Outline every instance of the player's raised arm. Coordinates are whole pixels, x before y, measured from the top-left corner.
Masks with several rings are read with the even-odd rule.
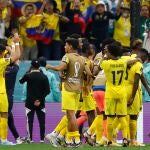
[[[20,50],[19,41],[19,37],[18,33],[15,33],[13,38],[14,46],[15,44],[15,48],[13,51],[13,49],[9,51],[10,53],[10,57],[11,63],[13,63],[20,58]]]

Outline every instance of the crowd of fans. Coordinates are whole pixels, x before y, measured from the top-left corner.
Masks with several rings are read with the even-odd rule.
[[[18,32],[20,35],[21,41],[20,43],[22,51],[22,60],[31,60],[38,57],[43,56],[50,60],[61,60],[64,53],[64,42],[67,37],[74,33],[81,35],[82,38],[86,38],[88,41],[96,46],[96,53],[101,51],[101,45],[104,39],[108,37],[112,37],[116,40],[120,42],[123,46],[130,47],[131,28],[130,19],[130,6],[128,1],[124,0],[81,0],[61,0],[58,5],[58,2],[54,0],[46,0],[40,1],[42,7],[37,8],[33,1],[28,2],[20,8],[21,10],[21,14],[15,14],[16,10],[15,0],[11,0],[7,1],[3,0],[0,3],[0,27],[0,42],[6,42],[9,46],[11,43],[11,37],[13,33]],[[140,36],[144,43],[144,47],[149,51],[149,28],[150,24],[149,17],[149,2],[144,0],[141,4],[140,19]],[[53,30],[54,31],[49,38],[43,40],[31,37],[32,31],[28,31],[29,26],[33,28],[36,23],[38,19],[38,16],[32,17],[36,14],[42,15],[39,26],[36,26],[36,32],[42,32],[48,28],[46,24],[47,21]]]

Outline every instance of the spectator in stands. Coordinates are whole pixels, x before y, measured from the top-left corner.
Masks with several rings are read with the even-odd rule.
[[[38,51],[36,43],[36,41],[31,39],[27,37],[26,28],[26,27],[28,23],[28,21],[36,11],[36,6],[34,4],[30,4],[28,3],[24,5],[22,9],[22,13],[25,15],[19,18],[20,28],[20,34],[23,40],[23,56],[25,60],[29,60],[36,59],[37,57]]]
[[[143,44],[143,48],[147,49],[148,52],[150,52],[150,27],[145,34],[144,32],[144,39]]]
[[[108,3],[109,11],[114,14],[116,13],[116,9],[118,1],[119,0],[108,0]],[[111,19],[109,21],[109,36],[112,37],[113,37],[114,29],[115,20]]]
[[[131,31],[130,16],[130,8],[129,6],[124,4],[123,2],[122,4],[122,0],[118,0],[117,9],[117,11],[121,13],[120,18],[119,16],[118,20],[116,20],[114,29],[114,33],[113,37],[114,39],[122,44],[122,46],[129,47],[130,47],[130,43]]]
[[[1,134],[0,135],[1,141],[1,145],[14,145],[13,143],[8,141],[7,139],[8,129],[8,102],[6,90],[5,80],[4,75],[6,66],[10,64],[11,63],[15,62],[18,57],[20,52],[18,51],[20,51],[19,44],[19,38],[18,34],[16,34],[14,35],[15,51],[14,51],[9,47],[8,46],[7,49],[10,53],[10,56],[8,58],[4,58],[4,57],[6,53],[5,48],[6,50],[6,47],[4,45],[0,45],[0,64],[1,62],[0,69],[0,84],[1,82],[0,91],[0,105],[1,103],[0,110],[0,130]]]
[[[27,73],[20,79],[20,83],[22,84],[25,82],[27,82],[27,96],[25,104],[26,110],[27,124],[28,140],[29,142],[33,142],[32,139],[33,123],[34,117],[34,113],[36,112],[40,126],[40,142],[43,143],[44,143],[45,131],[45,98],[49,93],[50,92],[49,83],[47,77],[39,70],[40,65],[38,61],[39,60],[34,59],[31,63],[31,67],[30,69],[31,71]]]
[[[6,28],[8,28],[10,19],[10,12],[7,11],[7,9],[6,5],[3,4],[0,8],[0,41],[1,43],[6,44],[6,40],[5,33],[7,31]]]
[[[149,30],[150,26],[149,10],[148,6],[144,5],[142,7],[141,5],[140,18],[140,37],[144,42],[144,39],[148,30]]]
[[[17,144],[22,144],[24,142],[23,138],[20,137],[18,132],[15,126],[14,121],[13,115],[12,112],[13,105],[14,91],[16,79],[17,74],[19,70],[19,64],[20,52],[19,50],[18,57],[15,61],[6,67],[5,72],[5,77],[6,89],[8,100],[8,124],[9,128],[15,139]],[[14,50],[15,52],[15,43],[13,41],[13,37],[10,45],[13,51]],[[15,35],[15,32],[14,33]]]
[[[109,21],[111,19],[117,19],[118,17],[118,15],[117,14],[113,14],[106,10],[105,9],[105,3],[103,1],[99,1],[96,6],[95,11],[92,16],[91,29],[91,35],[90,39],[91,43],[95,44],[96,47],[98,51],[96,53],[101,50],[101,45],[104,39],[108,37]]]
[[[38,60],[40,65],[40,69],[47,77],[49,81],[50,91],[51,91],[49,95],[46,96],[46,101],[49,101],[50,99],[50,98],[55,102],[60,102],[61,94],[59,88],[59,83],[56,78],[54,73],[51,72],[46,70],[46,64],[47,66],[46,58],[44,57],[39,57]]]
[[[74,33],[81,35],[83,35],[85,33],[86,25],[85,20],[83,18],[82,12],[80,10],[81,3],[80,0],[74,0],[73,3],[73,8],[71,8],[71,4],[72,0],[68,0],[68,3],[67,4],[65,13],[66,15],[69,19],[68,25],[67,23],[66,26],[68,36]]]
[[[59,22],[57,24],[56,30],[55,28],[54,34],[52,38],[52,42],[49,44],[43,44],[42,42],[38,41],[39,56],[43,56],[47,58],[49,60],[60,60],[62,56],[61,44],[60,37]],[[45,18],[56,16],[54,17],[58,17],[60,20],[64,21],[68,20],[67,18],[62,15],[59,14],[59,10],[57,8],[57,4],[55,0],[50,0],[46,1],[43,1],[43,4],[41,8],[39,13],[42,13],[43,13],[43,14]],[[44,14],[43,12],[45,8],[45,10]]]

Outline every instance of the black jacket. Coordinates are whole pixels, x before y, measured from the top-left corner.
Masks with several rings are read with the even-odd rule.
[[[23,84],[25,82],[27,82],[27,95],[26,104],[25,104],[27,108],[33,108],[34,106],[34,104],[35,100],[39,100],[41,103],[39,107],[45,107],[45,97],[49,94],[50,90],[49,83],[47,76],[42,73],[42,72],[36,70],[34,71],[29,72],[31,73],[27,73],[20,79],[20,83]]]

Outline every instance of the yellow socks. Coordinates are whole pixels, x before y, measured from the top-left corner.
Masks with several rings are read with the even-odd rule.
[[[120,121],[118,117],[117,116],[114,120],[113,125],[113,142],[116,142],[118,135],[118,133],[121,127]]]
[[[107,134],[108,142],[111,142],[112,140],[113,128],[112,124],[113,126],[114,117],[107,117]]]
[[[124,139],[125,137],[127,140],[127,122],[126,117],[121,117],[119,118],[120,122],[122,131],[122,135]]]
[[[129,125],[130,121],[130,116],[128,115],[126,116],[127,126],[127,139],[130,140],[130,129]]]
[[[104,128],[103,127],[103,113],[102,115],[98,115],[97,117],[96,126],[96,142],[100,142],[100,141],[102,137]]]
[[[58,133],[64,128],[67,127],[68,120],[66,116],[64,116],[54,130],[55,131]]]
[[[79,131],[69,132],[68,130],[66,137],[66,143],[73,143],[73,138],[75,142],[75,143],[79,143],[80,141],[80,136]]]
[[[96,131],[96,126],[98,117],[96,117],[91,125],[87,131],[87,132],[89,135],[93,135]]]
[[[137,131],[137,120],[134,120],[130,119],[129,127],[130,129],[130,136],[131,140],[135,140]]]
[[[66,127],[62,129],[59,134],[63,136],[65,136],[67,133],[67,127]]]
[[[7,140],[8,130],[8,119],[6,118],[1,118],[0,121],[1,119],[0,124],[0,136],[2,140]]]

